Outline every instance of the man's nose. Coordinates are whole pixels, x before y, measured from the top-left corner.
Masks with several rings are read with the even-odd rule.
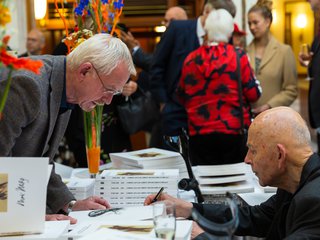
[[[244,160],[245,163],[251,165],[252,162],[249,156],[248,155],[250,154],[247,153]]]
[[[104,96],[102,99],[103,103],[109,105],[111,102],[113,98],[113,95],[109,96]]]

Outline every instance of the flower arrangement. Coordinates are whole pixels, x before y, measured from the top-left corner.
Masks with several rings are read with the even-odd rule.
[[[77,18],[77,26],[74,30],[74,32],[69,35],[64,16],[59,13],[63,21],[66,28],[66,37],[63,41],[67,45],[69,52],[76,48],[81,43],[96,33],[109,33],[112,35],[115,33],[120,34],[116,29],[116,25],[122,12],[123,4],[123,0],[78,0],[74,12]],[[95,106],[97,107],[90,112],[84,112],[84,127],[86,147],[88,166],[91,177],[95,177],[99,170],[100,156],[101,151],[100,147],[102,120],[103,106]],[[91,20],[93,26],[89,29],[85,29],[85,21]],[[56,7],[58,11],[57,0],[55,0]]]
[[[10,11],[8,6],[9,0],[0,0],[0,59],[0,68],[8,67],[9,71],[7,81],[4,90],[0,89],[2,93],[0,96],[0,121],[4,115],[2,113],[8,96],[12,79],[12,74],[14,70],[26,70],[31,71],[37,74],[40,74],[40,69],[43,65],[42,61],[38,60],[34,60],[26,58],[18,58],[10,54],[7,50],[9,40],[10,36],[6,35],[6,24],[10,22],[11,18]]]

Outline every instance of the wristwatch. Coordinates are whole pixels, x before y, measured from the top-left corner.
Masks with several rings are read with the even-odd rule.
[[[69,214],[72,210],[72,209],[76,202],[76,200],[73,200],[69,202],[67,208],[66,212],[67,214],[68,216]]]

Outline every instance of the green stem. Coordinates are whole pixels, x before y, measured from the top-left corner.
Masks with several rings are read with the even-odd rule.
[[[8,95],[10,88],[12,77],[12,73],[14,69],[10,66],[8,68],[10,69],[8,75],[8,77],[4,92],[3,91],[3,95],[0,99],[1,99],[0,102],[0,118],[3,111]]]

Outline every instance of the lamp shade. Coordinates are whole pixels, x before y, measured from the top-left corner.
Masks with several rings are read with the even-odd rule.
[[[45,0],[34,0],[34,7],[35,19],[38,20],[43,19],[45,17],[47,8],[47,1]]]

